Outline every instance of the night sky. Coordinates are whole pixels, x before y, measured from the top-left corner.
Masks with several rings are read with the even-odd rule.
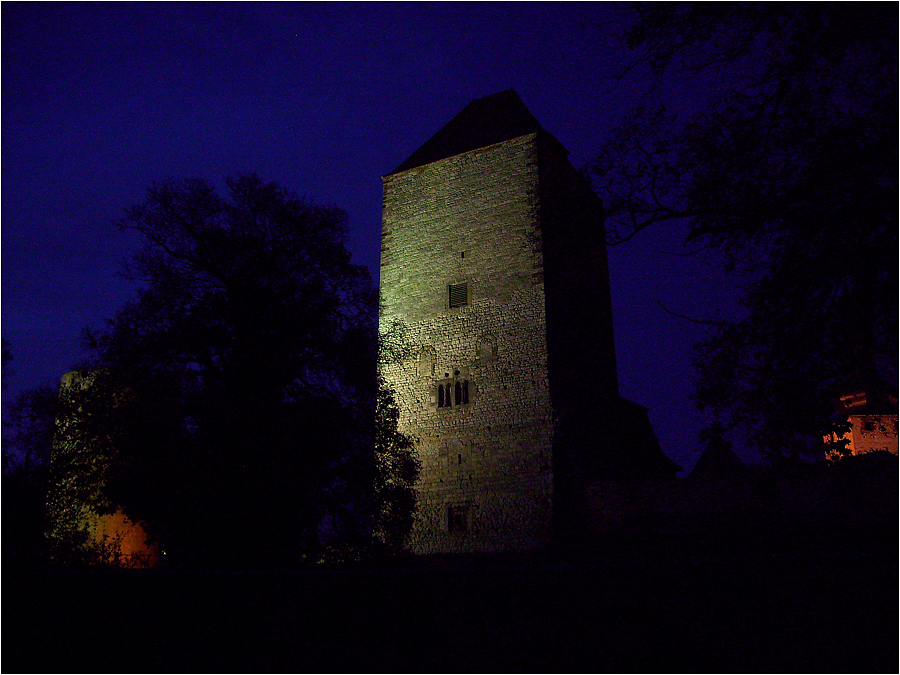
[[[576,168],[588,161],[621,117],[649,88],[640,68],[618,81],[628,56],[620,40],[625,8],[613,3],[456,4],[132,3],[74,4],[2,3],[2,334],[14,355],[3,400],[42,382],[54,382],[80,358],[79,337],[86,324],[100,326],[135,290],[118,275],[119,265],[134,249],[137,240],[113,226],[125,208],[139,202],[153,180],[200,176],[217,182],[234,172],[253,171],[319,203],[334,204],[349,212],[352,254],[378,278],[382,175],[391,171],[473,99],[513,87],[541,124],[565,145]],[[647,408],[665,453],[687,470],[697,461],[702,420],[689,400],[691,344],[704,335],[702,327],[668,315],[658,304],[700,319],[733,315],[734,298],[714,259],[682,256],[680,229],[670,226],[647,232],[609,252],[621,393]],[[676,107],[689,107],[715,90],[696,80],[670,83],[657,95]]]

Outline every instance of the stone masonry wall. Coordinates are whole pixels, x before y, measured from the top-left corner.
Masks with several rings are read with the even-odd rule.
[[[553,423],[548,381],[543,262],[537,214],[537,134],[531,134],[385,177],[381,274],[382,330],[398,319],[404,323],[410,353],[407,359],[382,367],[385,378],[397,390],[402,431],[419,438],[418,450],[423,466],[418,487],[419,506],[411,544],[415,552],[501,550],[531,548],[547,543],[552,512],[553,470]],[[465,284],[465,306],[451,307],[449,286]]]

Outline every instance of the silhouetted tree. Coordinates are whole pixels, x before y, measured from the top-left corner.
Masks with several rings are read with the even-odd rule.
[[[349,559],[367,555],[397,554],[406,548],[412,527],[416,501],[414,486],[420,470],[420,463],[415,453],[415,439],[398,431],[399,412],[394,391],[379,377],[377,394],[369,433],[370,451],[343,458],[335,467],[334,477],[327,491],[330,532],[329,548],[338,548],[329,552]]]
[[[9,405],[11,434],[4,452],[4,458],[9,468],[20,466],[25,473],[30,474],[41,467],[46,467],[49,462],[55,428],[55,418],[58,406],[58,391],[46,383],[33,389],[20,391]]]
[[[9,404],[10,427],[8,436],[4,429],[3,460],[3,545],[5,562],[28,567],[45,564],[47,549],[44,533],[46,525],[46,503],[48,487],[48,477],[58,403],[57,390],[47,385],[42,385],[34,389],[22,391]]]
[[[252,175],[228,179],[224,198],[205,180],[169,181],[151,187],[144,202],[128,211],[120,227],[137,231],[145,243],[128,267],[128,275],[145,283],[137,298],[116,314],[104,331],[87,337],[93,358],[84,371],[91,385],[81,389],[82,408],[103,410],[105,417],[80,421],[89,437],[105,439],[101,508],[123,507],[130,517],[139,520],[171,556],[215,566],[274,567],[293,564],[304,551],[318,547],[322,523],[334,505],[344,469],[372,459],[376,396],[374,292],[365,268],[352,264],[345,245],[346,217],[340,209],[314,205]],[[340,498],[355,509],[371,508],[373,484]]]
[[[849,387],[896,386],[893,364],[897,349],[897,20],[895,8],[882,4],[818,3],[638,3],[626,41],[661,82],[666,73],[714,72],[716,89],[696,112],[680,117],[661,108],[638,108],[604,147],[590,172],[607,206],[610,243],[625,241],[647,226],[677,220],[688,222],[688,242],[723,249],[730,270],[748,275],[741,320],[718,328],[696,351],[697,405],[768,453],[821,451],[822,436],[834,421],[832,402]]]
[[[413,516],[416,506],[416,495],[413,487],[422,468],[414,450],[416,440],[398,431],[399,412],[393,391],[381,380],[377,396],[375,446],[375,466],[373,518],[373,532],[376,538],[394,551],[402,549],[406,544],[413,525]]]

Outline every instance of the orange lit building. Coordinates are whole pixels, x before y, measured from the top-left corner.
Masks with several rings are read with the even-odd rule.
[[[897,398],[890,396],[873,396],[864,391],[858,391],[842,396],[837,406],[839,412],[846,413],[851,428],[839,438],[835,433],[825,439],[832,445],[842,440],[847,441],[847,452],[852,455],[860,455],[878,451],[885,451],[898,455],[898,431]],[[837,452],[831,449],[828,454],[829,459],[836,459]]]

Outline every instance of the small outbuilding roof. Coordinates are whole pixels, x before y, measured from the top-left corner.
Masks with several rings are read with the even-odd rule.
[[[729,443],[720,437],[713,437],[709,442],[689,475],[689,479],[693,481],[704,480],[720,480],[726,477],[746,476],[749,471],[748,467],[736,454]]]

